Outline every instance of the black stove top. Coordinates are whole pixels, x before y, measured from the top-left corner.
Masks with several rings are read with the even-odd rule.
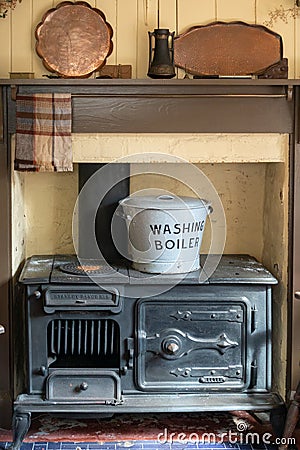
[[[206,284],[218,284],[222,283],[229,284],[237,283],[254,284],[276,284],[276,280],[270,272],[259,262],[252,257],[247,255],[223,255],[214,273],[208,279],[207,276],[201,277],[204,273],[206,255],[201,255],[200,260],[201,269],[199,270],[185,274],[149,274],[136,271],[124,263],[113,265],[104,264],[97,260],[79,259],[74,255],[39,255],[33,256],[27,260],[20,277],[19,281],[24,284],[33,284],[37,283],[46,284],[91,284],[98,280],[103,284],[169,284],[177,281],[181,284],[203,284],[200,280],[204,278]]]

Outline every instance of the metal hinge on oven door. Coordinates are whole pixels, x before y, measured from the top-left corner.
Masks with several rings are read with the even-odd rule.
[[[127,362],[127,369],[133,369],[134,361],[134,338],[126,338],[125,341],[125,350]]]
[[[251,307],[251,333],[252,333],[257,329],[258,323],[258,319],[257,321],[258,315],[258,310],[255,304],[252,309]]]
[[[255,360],[251,362],[250,383],[250,388],[254,388],[257,384],[258,370],[257,361]]]

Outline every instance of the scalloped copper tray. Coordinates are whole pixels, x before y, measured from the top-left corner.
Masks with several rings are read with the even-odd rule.
[[[110,24],[106,22],[105,15],[99,9],[91,7],[88,3],[80,1],[77,2],[65,1],[50,9],[44,15],[42,20],[37,26],[35,31],[36,39],[36,51],[42,60],[46,69],[63,77],[87,77],[100,68],[106,63],[106,59],[111,53],[113,48],[112,39],[113,32]]]

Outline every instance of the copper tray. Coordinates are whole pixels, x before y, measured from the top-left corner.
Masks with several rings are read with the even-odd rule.
[[[274,32],[260,25],[252,25],[242,22],[215,22],[202,26],[194,26],[174,39],[174,59],[175,65],[194,75],[205,76],[214,76],[223,75],[228,76],[250,75],[263,73],[268,68],[275,65],[279,65],[279,72],[283,70],[280,65],[282,60],[283,48],[281,36]]]
[[[105,15],[99,9],[91,7],[88,3],[80,1],[76,2],[64,1],[46,12],[42,20],[37,26],[35,31],[36,39],[36,52],[42,59],[46,69],[63,77],[88,77],[92,73],[102,67],[105,63],[107,57],[111,54],[113,47],[111,38],[113,33],[110,25],[106,21]]]

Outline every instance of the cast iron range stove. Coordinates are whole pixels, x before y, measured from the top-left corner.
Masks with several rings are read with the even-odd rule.
[[[272,388],[272,341],[271,337],[272,287],[277,281],[260,263],[248,256],[227,255],[222,257],[214,273],[208,278],[205,272],[206,256],[201,256],[200,269],[185,275],[150,275],[133,270],[122,258],[115,246],[111,234],[112,217],[120,200],[129,195],[130,164],[112,164],[99,174],[99,164],[80,164],[79,169],[79,189],[85,192],[79,206],[79,246],[80,262],[74,255],[34,256],[26,261],[18,283],[19,291],[16,308],[18,314],[13,321],[17,338],[15,347],[18,379],[22,381],[14,404],[13,425],[14,436],[13,449],[18,450],[29,427],[32,413],[48,413],[67,416],[109,417],[116,413],[146,413],[248,410],[254,412],[269,412],[275,429],[283,420],[284,401]],[[96,259],[95,245],[86,235],[86,223],[94,223],[98,247],[108,265],[104,266]],[[128,234],[126,227],[120,224],[118,234],[126,244]],[[93,207],[98,198],[103,198],[94,219]],[[109,193],[106,186],[113,186]]]
[[[24,335],[21,360],[25,362],[25,381],[23,390],[14,403],[13,429],[14,433],[14,448],[18,449],[30,425],[31,414],[44,412],[61,415],[108,416],[116,413],[221,411],[240,410],[273,412],[273,417],[281,417],[283,401],[272,389],[271,374],[271,287],[277,281],[263,266],[251,257],[229,255],[223,256],[217,270],[205,283],[199,284],[199,272],[192,272],[176,285],[176,276],[164,275],[155,278],[155,283],[174,287],[160,294],[138,299],[128,296],[130,286],[137,284],[151,289],[151,277],[124,266],[117,267],[111,274],[94,263],[80,267],[76,256],[58,256],[32,257],[26,263],[19,281],[20,291],[18,302],[23,307]],[[91,280],[83,270],[99,278],[99,285]],[[114,276],[121,272],[123,277]]]

